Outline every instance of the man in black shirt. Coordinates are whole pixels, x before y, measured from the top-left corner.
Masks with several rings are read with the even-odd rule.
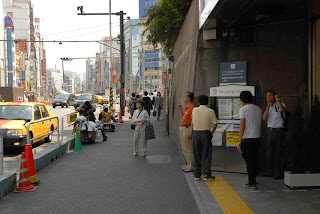
[[[150,117],[150,112],[153,107],[152,102],[150,97],[148,97],[148,92],[145,91],[144,93],[144,97],[142,99],[144,102],[144,108],[148,113]]]

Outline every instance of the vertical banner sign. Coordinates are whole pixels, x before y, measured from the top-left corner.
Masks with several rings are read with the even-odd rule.
[[[13,73],[8,73],[8,86],[11,87],[13,86]]]
[[[46,89],[47,84],[46,79],[46,50],[43,50],[43,70],[44,82],[44,86]]]
[[[21,74],[22,80],[25,80],[25,71],[21,71]]]
[[[40,18],[35,18],[34,21],[35,34],[36,38],[40,39]]]
[[[11,71],[13,70],[13,60],[12,43],[12,28],[7,28],[7,41],[8,39],[7,44],[7,65],[8,69],[6,70]]]
[[[102,89],[101,84],[102,79],[101,70],[101,59],[99,59],[98,62],[98,79],[99,77],[98,84],[98,91],[101,92],[102,92],[103,87]]]
[[[116,63],[114,58],[112,58],[112,75],[113,83],[117,84],[115,83],[117,83],[117,78],[116,67]]]
[[[110,104],[110,107],[112,110],[113,106],[113,88],[110,88],[110,102],[109,100]]]
[[[166,79],[166,72],[162,72],[162,83],[165,83]]]

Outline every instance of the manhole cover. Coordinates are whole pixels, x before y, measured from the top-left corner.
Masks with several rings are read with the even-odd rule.
[[[147,156],[147,160],[148,164],[166,164],[171,163],[171,160],[169,155],[157,155],[153,156]]]

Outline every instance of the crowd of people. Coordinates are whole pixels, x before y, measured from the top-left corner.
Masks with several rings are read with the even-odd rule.
[[[266,163],[265,172],[261,175],[273,177],[276,179],[282,179],[284,174],[283,159],[283,149],[285,133],[284,129],[286,105],[281,100],[274,90],[269,90],[266,95],[267,107],[263,115],[261,108],[253,103],[253,96],[251,92],[247,91],[241,92],[240,97],[242,105],[239,111],[240,124],[238,149],[245,161],[247,166],[248,178],[248,183],[244,185],[246,188],[257,189],[257,185],[256,178],[258,174],[258,151],[261,144],[261,132],[263,124],[263,120],[267,121],[268,135],[266,154],[267,159]],[[204,180],[212,180],[216,178],[211,174],[212,154],[212,137],[217,127],[217,118],[213,109],[208,108],[209,98],[205,95],[198,96],[199,108],[193,103],[194,95],[192,92],[186,92],[183,98],[183,102],[187,105],[184,110],[180,103],[178,107],[182,118],[180,124],[180,139],[182,152],[188,165],[182,170],[187,173],[193,172],[195,180],[200,180],[202,175]]]

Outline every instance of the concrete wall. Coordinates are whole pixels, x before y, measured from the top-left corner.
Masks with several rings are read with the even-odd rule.
[[[255,31],[256,35],[255,40],[255,44],[244,46],[232,47],[230,40],[224,39],[219,39],[208,42],[204,42],[201,34],[199,37],[199,54],[198,54],[195,90],[196,95],[203,94],[209,95],[209,88],[218,85],[218,81],[220,66],[220,62],[247,61],[248,65],[247,72],[247,84],[257,86],[257,104],[264,109],[266,105],[265,99],[265,95],[268,90],[273,89],[281,96],[283,101],[287,104],[290,111],[293,111],[297,98],[301,97],[304,93],[307,94],[307,87],[308,69],[307,65],[308,55],[308,41],[307,24],[304,20],[288,23],[263,25],[256,27]]]
[[[178,104],[182,104],[185,109],[186,105],[183,104],[183,96],[186,91],[194,91],[194,81],[196,70],[197,45],[198,41],[199,12],[198,5],[198,0],[194,0],[189,10],[188,14],[182,27],[178,38],[173,51],[174,61],[174,65],[172,77],[172,83],[170,108],[169,112],[170,122],[170,129],[173,136],[176,142],[179,142],[179,129],[181,118],[181,116],[178,110]]]

